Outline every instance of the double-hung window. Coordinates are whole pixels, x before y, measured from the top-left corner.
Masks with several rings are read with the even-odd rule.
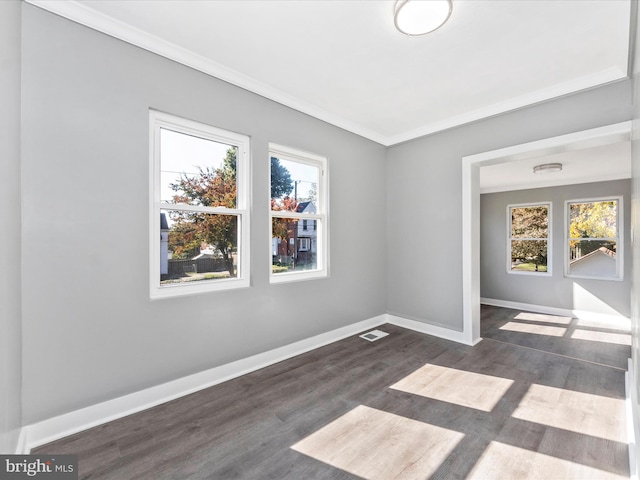
[[[539,203],[535,204],[508,205],[508,247],[507,272],[516,273],[542,275],[551,275],[550,253],[551,237],[551,203]]]
[[[271,282],[275,283],[323,277],[327,276],[328,266],[328,237],[327,158],[281,145],[270,144],[270,169],[271,207],[270,211],[271,227]]]
[[[567,276],[585,278],[619,280],[623,279],[622,258],[622,243],[620,237],[622,229],[622,202],[621,197],[609,197],[605,198],[571,201],[566,202],[566,263],[565,267]]]
[[[150,116],[150,294],[152,298],[159,298],[249,286],[249,137],[220,129],[208,125],[152,110]]]

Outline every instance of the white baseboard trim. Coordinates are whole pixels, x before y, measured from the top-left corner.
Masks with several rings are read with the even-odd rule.
[[[629,454],[630,480],[640,480],[640,467],[638,464],[640,452],[638,444],[638,440],[640,440],[640,421],[639,419],[637,391],[634,384],[635,373],[631,357],[628,362],[628,369],[625,375],[626,401],[627,430]]]
[[[383,314],[372,318],[259,354],[149,388],[23,427],[21,434],[21,443],[25,453],[36,447],[79,432],[147,409],[218,384],[321,347],[387,322],[387,315]]]
[[[17,455],[24,455],[28,454],[30,450],[27,444],[27,430],[24,426],[23,428],[21,428],[18,436],[18,440],[15,453]]]
[[[387,314],[387,323],[412,330],[417,332],[422,333],[468,345],[462,332],[457,331],[434,325],[389,314]],[[476,344],[481,340],[480,338]]]
[[[482,297],[480,300],[482,304],[521,310],[552,315],[565,316],[578,318],[586,320],[616,322],[630,323],[630,319],[621,315],[615,315],[579,310],[575,310],[536,305]]]

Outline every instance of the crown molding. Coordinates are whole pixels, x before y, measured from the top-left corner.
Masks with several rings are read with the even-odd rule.
[[[405,142],[424,136],[509,112],[592,88],[628,78],[625,72],[617,68],[611,68],[600,72],[578,78],[501,102],[425,125],[416,129],[392,136],[387,138],[388,145],[393,145]]]
[[[374,131],[335,115],[325,110],[257,80],[244,74],[149,33],[96,11],[74,0],[25,0],[25,2],[90,28],[204,73],[326,122],[386,146],[386,137]]]
[[[590,75],[559,84],[502,102],[490,105],[470,112],[429,123],[412,130],[392,135],[386,135],[327,111],[319,107],[191,51],[137,28],[96,11],[75,0],[23,0],[27,3],[151,52],[209,75],[348,131],[388,147],[438,132],[518,109],[590,88],[627,78],[627,72],[616,68],[612,68]]]

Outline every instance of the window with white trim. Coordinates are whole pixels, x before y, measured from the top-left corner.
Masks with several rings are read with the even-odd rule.
[[[623,280],[621,231],[622,227],[622,197],[607,197],[603,198],[571,201],[566,202],[566,261],[565,270],[568,277],[616,280]]]
[[[150,110],[150,292],[152,299],[244,287],[249,286],[249,137],[176,116]]]
[[[551,240],[551,203],[537,203],[533,204],[508,205],[508,238],[507,269],[508,273],[547,275],[551,274],[550,250]]]
[[[306,252],[310,251],[311,247],[311,239],[308,237],[301,237],[303,238],[299,238],[299,246],[298,250],[301,252]]]
[[[281,145],[270,144],[270,180],[271,196],[270,223],[271,227],[270,238],[272,263],[271,268],[271,283],[301,280],[328,276],[328,209],[327,158]]]

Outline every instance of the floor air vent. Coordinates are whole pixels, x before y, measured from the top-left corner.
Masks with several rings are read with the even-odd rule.
[[[359,336],[364,339],[373,342],[390,334],[387,333],[376,329],[361,335]]]

